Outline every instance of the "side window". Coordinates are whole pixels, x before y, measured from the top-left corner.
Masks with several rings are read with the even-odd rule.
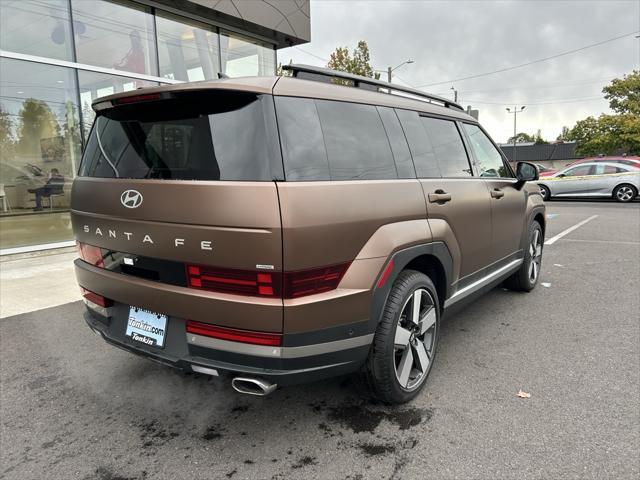
[[[275,97],[277,118],[282,146],[282,151],[286,181],[321,181],[330,179],[328,163],[322,131],[315,104],[312,99],[285,97]]]
[[[398,178],[416,178],[416,175],[408,145],[403,131],[399,121],[393,109],[388,107],[377,107],[381,119],[388,138],[395,161],[398,174]]]
[[[464,123],[464,128],[470,140],[471,146],[475,155],[480,176],[485,177],[513,177],[505,165],[501,155],[491,141],[477,125],[468,124]]]
[[[331,180],[378,179],[394,179],[398,177],[392,153],[382,121],[375,106],[324,100],[315,100],[316,105],[321,124],[325,142]],[[305,137],[301,135],[300,140],[304,141]]]
[[[416,112],[398,109],[396,112],[400,121],[408,143],[413,159],[418,178],[432,178],[441,176],[433,146],[426,132],[418,114]]]
[[[580,165],[582,166],[577,166],[572,168],[565,171],[564,174],[565,177],[574,176],[585,176],[590,175],[592,170],[592,166],[590,165]]]
[[[472,176],[472,171],[462,139],[458,130],[454,122],[435,118],[425,117],[420,118],[431,140],[439,167],[440,172],[443,177],[463,177]]]
[[[627,170],[620,167],[618,167],[611,165],[607,165],[597,164],[595,170],[595,175],[621,173],[627,171]]]

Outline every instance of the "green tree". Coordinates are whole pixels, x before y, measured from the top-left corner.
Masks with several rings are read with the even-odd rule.
[[[535,141],[535,137],[524,132],[520,132],[515,135],[515,136],[510,137],[507,141],[507,143],[513,144],[514,142],[514,138],[516,143],[524,143],[533,142]]]
[[[576,152],[581,155],[613,154],[621,151],[633,154],[640,154],[640,71],[634,71],[620,79],[615,79],[608,85],[603,88],[603,92],[609,101],[611,109],[618,114],[614,115],[602,114],[597,118],[591,116],[578,122],[565,136],[565,140],[573,140],[577,142]]]
[[[14,139],[12,127],[13,127],[13,123],[8,112],[6,112],[0,105],[0,158],[5,161],[13,157],[14,149]]]
[[[543,144],[548,144],[549,142],[542,138],[541,131],[539,128],[537,132],[533,137],[533,140],[536,145]]]
[[[366,41],[360,40],[351,54],[349,52],[348,47],[337,47],[335,51],[331,54],[327,67],[331,69],[378,79],[381,74],[374,72],[370,62],[370,55],[369,48]]]
[[[603,92],[606,99],[609,100],[610,108],[618,114],[631,114],[640,115],[640,70],[635,70],[630,74],[624,75],[622,79],[614,79],[611,84],[603,88]]]
[[[607,155],[622,151],[634,154],[640,153],[640,117],[631,114],[617,115],[609,115],[603,114],[596,118],[591,116],[579,121],[569,132],[566,139],[577,141],[576,154],[588,156],[603,154]]]
[[[557,137],[556,140],[557,142],[561,142],[568,141],[567,135],[568,136],[570,131],[569,127],[565,126],[563,126],[561,132]]]
[[[32,98],[25,99],[18,115],[17,136],[16,150],[19,154],[40,156],[41,152],[41,139],[55,139],[60,137],[60,126],[55,115],[46,102]]]

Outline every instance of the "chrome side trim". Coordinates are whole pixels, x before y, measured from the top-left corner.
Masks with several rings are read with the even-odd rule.
[[[486,285],[502,274],[522,264],[523,259],[517,259],[498,269],[486,276],[459,290],[453,295],[445,301],[445,308],[465,298]]]
[[[276,358],[298,358],[323,354],[354,348],[371,344],[374,335],[370,334],[336,341],[293,347],[277,347],[257,345],[250,344],[217,339],[195,334],[187,333],[187,341],[189,344],[223,351],[256,356]]]

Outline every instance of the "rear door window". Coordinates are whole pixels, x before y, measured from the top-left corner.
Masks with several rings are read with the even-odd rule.
[[[441,175],[433,145],[423,125],[417,112],[397,109],[396,112],[400,121],[410,149],[418,178],[434,178],[441,177]]]
[[[369,105],[335,101],[288,97],[276,97],[275,101],[286,181],[358,180],[379,180],[415,177],[407,145],[393,109],[386,109]]]
[[[279,161],[276,142],[271,137],[276,137],[271,96],[226,92],[184,97],[118,107],[107,111],[96,118],[79,171],[80,176],[111,178],[202,180],[267,181],[278,176]]]
[[[421,120],[430,138],[437,160],[440,172],[443,177],[467,177],[473,175],[464,145],[456,124],[452,121],[441,119],[422,116]]]

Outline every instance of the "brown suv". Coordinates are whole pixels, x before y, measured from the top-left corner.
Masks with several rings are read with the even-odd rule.
[[[92,105],[97,115],[72,193],[72,222],[81,257],[74,264],[87,307],[86,321],[106,342],[168,365],[216,376],[231,375],[235,390],[262,396],[283,385],[362,370],[376,395],[386,402],[404,402],[414,397],[423,386],[434,361],[442,314],[502,282],[517,290],[532,290],[538,281],[545,225],[545,208],[537,186],[524,183],[539,178],[535,165],[519,163],[516,174],[478,122],[449,100],[383,82],[310,66],[292,65],[292,77],[244,78],[158,87],[102,97]]]

